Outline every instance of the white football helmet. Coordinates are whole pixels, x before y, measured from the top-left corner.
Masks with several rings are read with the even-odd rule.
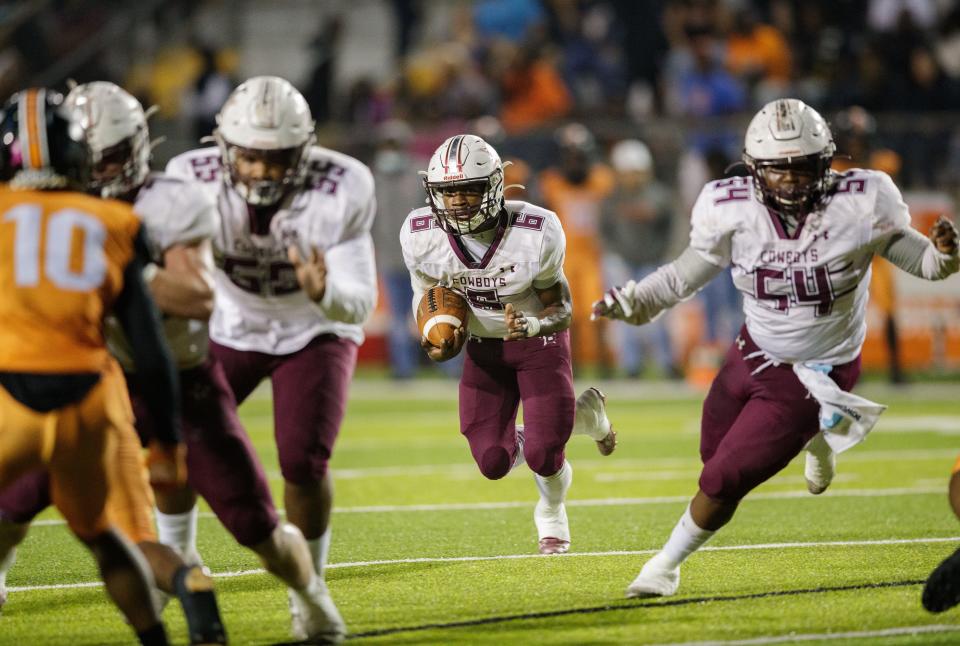
[[[801,216],[812,211],[829,191],[831,180],[830,166],[836,149],[829,126],[818,112],[797,99],[780,99],[767,104],[754,116],[746,131],[743,160],[754,179],[758,199],[772,209],[784,215]],[[788,174],[792,175],[792,181],[778,181]]]
[[[149,166],[151,151],[147,122],[147,116],[138,100],[116,84],[103,81],[96,81],[75,86],[66,97],[65,106],[72,112],[75,123],[79,125],[92,156],[92,171],[88,190],[107,198],[121,197],[137,189],[145,182],[150,171]],[[110,173],[110,166],[119,166],[119,172]]]
[[[273,76],[259,76],[245,81],[232,92],[216,117],[217,125],[213,135],[220,148],[223,164],[227,171],[223,178],[252,206],[267,206],[277,203],[288,190],[301,184],[306,173],[307,152],[315,140],[314,124],[308,104],[300,92],[284,79]],[[244,178],[238,173],[236,163],[238,154],[262,158],[266,163],[282,165],[285,169],[282,180]]]
[[[617,143],[613,148],[610,155],[611,163],[615,170],[622,172],[631,172],[631,171],[648,173],[652,171],[653,162],[651,153],[646,144],[636,139],[626,139]]]
[[[504,203],[504,181],[503,164],[497,152],[480,137],[468,133],[449,137],[434,153],[425,172],[424,185],[428,198],[428,203],[443,229],[453,235],[470,234],[491,228],[500,216]],[[477,205],[466,207],[446,208],[443,197],[457,189],[473,190],[483,196]]]

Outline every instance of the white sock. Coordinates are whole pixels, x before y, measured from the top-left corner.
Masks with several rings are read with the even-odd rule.
[[[7,575],[10,569],[14,565],[16,554],[16,549],[12,547],[7,556],[0,561],[0,588],[5,587]]]
[[[166,514],[157,510],[156,512],[159,541],[163,544],[171,547],[178,551],[185,560],[195,558],[199,559],[196,545],[198,514],[198,508],[195,504],[190,511],[177,514]]]
[[[673,530],[658,556],[662,556],[665,565],[671,569],[677,567],[691,554],[701,547],[715,532],[702,529],[692,520],[689,505]]]
[[[330,543],[331,539],[331,528],[329,524],[324,533],[319,537],[315,539],[309,539],[307,542],[311,556],[313,560],[315,572],[323,579],[327,563]]]
[[[536,484],[542,501],[551,508],[555,508],[564,502],[568,490],[572,482],[573,472],[572,467],[568,461],[564,460],[564,464],[559,471],[552,475],[547,477],[540,476],[539,474],[534,474]]]
[[[524,425],[520,425],[516,425],[517,443],[517,448],[514,461],[511,467],[511,471],[524,464],[525,464],[525,459],[523,451],[524,439]]]

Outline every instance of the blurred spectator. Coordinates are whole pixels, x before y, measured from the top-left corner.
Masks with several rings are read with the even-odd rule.
[[[892,149],[875,147],[876,127],[875,119],[862,107],[854,106],[836,115],[832,129],[837,143],[837,154],[831,167],[840,173],[853,168],[863,168],[884,171],[896,181],[902,164],[900,157]],[[869,290],[870,304],[879,310],[883,323],[888,365],[888,377],[891,383],[899,384],[905,381],[901,363],[899,336],[896,315],[897,294],[893,264],[878,255],[873,258],[871,268],[872,272]]]
[[[316,35],[310,44],[312,59],[311,69],[304,94],[316,123],[321,126],[331,118],[334,76],[336,69],[336,55],[342,32],[342,19],[339,16],[325,19]]]
[[[571,338],[575,366],[599,363],[602,372],[610,373],[610,359],[604,343],[606,327],[589,321],[592,300],[603,291],[602,261],[603,257],[599,231],[601,205],[613,189],[614,183],[613,173],[609,167],[596,161],[596,144],[592,134],[583,124],[573,123],[561,128],[556,135],[559,152],[558,165],[546,169],[540,176],[540,188],[545,206],[557,213],[566,235],[567,243],[564,270],[570,285],[573,302]]]
[[[732,113],[746,108],[746,99],[743,85],[723,67],[723,47],[715,37],[713,27],[708,24],[690,23],[684,29],[687,46],[676,54],[671,76],[666,79],[673,93],[669,106],[673,113],[697,117],[712,116]]]
[[[734,14],[733,28],[727,40],[727,66],[733,73],[752,82],[756,80],[766,79],[785,83],[789,81],[791,76],[791,54],[784,35],[774,26],[761,23],[753,8],[745,7],[740,9]]]
[[[399,243],[400,228],[408,212],[423,204],[424,194],[417,171],[421,165],[412,158],[408,149],[412,139],[412,131],[409,125],[400,120],[387,120],[378,127],[376,138],[377,144],[372,164],[378,207],[373,230],[377,267],[386,292],[390,314],[390,321],[387,336],[391,373],[394,378],[405,379],[414,377],[420,355],[420,351],[416,330],[412,328],[411,307],[413,296],[409,274],[404,263]]]
[[[639,140],[622,140],[613,147],[610,158],[616,177],[615,189],[603,204],[601,219],[601,236],[605,258],[606,285],[623,285],[629,280],[639,281],[665,263],[671,236],[674,214],[670,191],[654,179],[652,157],[649,148]],[[663,316],[646,326],[634,326],[615,322],[619,363],[629,377],[638,377],[643,373],[645,357],[653,356],[663,377],[676,378],[679,374],[667,325],[667,317]]]
[[[791,78],[791,56],[787,42],[783,34],[773,26],[760,23],[754,10],[748,6],[738,10],[734,15],[732,30],[727,39],[726,46],[726,60],[728,69],[754,90],[754,103],[762,103],[771,98],[782,95],[786,89]]]
[[[505,199],[529,201],[534,191],[532,184],[534,178],[529,164],[523,159],[513,153],[505,131],[497,118],[489,115],[485,115],[475,120],[471,125],[468,131],[482,138],[494,147],[503,159],[504,171]]]
[[[560,33],[561,51],[561,73],[580,110],[622,111],[626,85],[622,48],[622,34],[612,8],[606,3],[591,4],[583,10],[579,4],[570,2],[557,2],[553,4]]]
[[[533,46],[517,47],[505,42],[494,44],[490,51],[491,63],[495,79],[499,82],[502,95],[501,120],[507,131],[513,133],[525,131],[567,114],[572,106],[571,97],[553,62]]]
[[[538,0],[481,0],[473,6],[473,15],[474,23],[478,36],[484,40],[505,39],[518,44],[527,38],[533,30],[542,27],[546,15],[541,4]]]
[[[235,86],[235,82],[217,67],[217,53],[210,47],[201,47],[199,51],[202,61],[200,73],[192,87],[185,95],[183,101],[183,113],[190,121],[194,141],[211,135],[216,125],[216,115]]]

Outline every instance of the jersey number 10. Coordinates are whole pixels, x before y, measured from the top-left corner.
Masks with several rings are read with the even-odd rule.
[[[14,262],[16,284],[21,287],[32,287],[38,285],[41,275],[41,255],[43,259],[43,271],[48,280],[61,289],[69,291],[88,291],[98,288],[103,282],[107,268],[104,248],[106,229],[100,221],[86,213],[73,209],[64,209],[54,212],[47,218],[43,219],[43,208],[36,204],[21,204],[4,214],[3,221],[16,223]],[[72,262],[74,236],[79,233],[82,242],[80,263]],[[45,242],[45,249],[41,249],[41,240]]]

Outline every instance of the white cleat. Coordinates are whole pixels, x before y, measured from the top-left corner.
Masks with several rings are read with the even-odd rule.
[[[324,581],[318,578],[308,590],[302,593],[288,590],[292,624],[292,631],[295,638],[321,644],[337,644],[343,642],[346,636],[346,626],[338,610],[335,605]]]
[[[560,554],[565,553],[569,550],[570,542],[570,534],[568,521],[564,503],[555,508],[551,508],[541,499],[535,507],[534,520],[538,531],[539,541],[538,549],[541,554]]]
[[[594,440],[601,455],[608,456],[616,449],[616,434],[605,412],[605,405],[606,397],[598,388],[590,387],[577,398],[576,405],[575,425],[579,426],[577,430],[588,435]]]
[[[824,492],[830,485],[836,473],[836,455],[827,444],[820,433],[809,442],[806,448],[804,474],[808,490],[811,494],[818,495]]]
[[[680,566],[670,568],[665,566],[661,561],[659,552],[645,564],[638,575],[626,590],[626,598],[635,598],[663,597],[675,595],[678,589],[680,577]]]

